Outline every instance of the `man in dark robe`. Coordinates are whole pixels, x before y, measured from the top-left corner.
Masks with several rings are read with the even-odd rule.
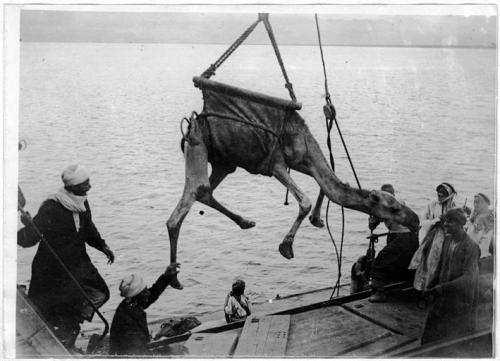
[[[179,263],[172,263],[150,288],[147,287],[145,281],[138,274],[133,274],[123,279],[119,285],[120,295],[125,298],[119,305],[113,318],[110,333],[110,355],[148,355],[147,345],[151,338],[147,323],[147,316],[145,310],[156,301],[171,281],[177,279],[176,276],[178,272]]]
[[[477,302],[478,280],[479,271],[478,264],[480,253],[479,247],[467,234],[464,229],[466,217],[462,210],[456,208],[448,211],[443,218],[444,222],[445,238],[439,263],[435,278],[431,280],[428,287],[424,292],[424,296],[430,295],[434,299],[434,303],[428,315],[422,337],[422,344],[432,342],[443,338],[464,336],[474,330],[475,307]]]
[[[369,300],[371,302],[386,302],[386,296],[384,288],[387,284],[404,281],[408,281],[412,279],[412,272],[408,270],[409,264],[415,252],[419,247],[418,236],[416,232],[412,232],[407,228],[397,223],[385,221],[388,232],[386,246],[379,252],[371,267],[371,286],[373,293]],[[369,229],[374,230],[382,221],[370,215],[369,222]],[[380,189],[395,196],[395,192],[392,184],[384,184]]]
[[[57,255],[65,266],[85,291],[96,307],[102,306],[109,298],[109,289],[86,253],[86,243],[107,255],[109,265],[114,262],[114,255],[100,235],[93,222],[89,205],[86,196],[91,187],[88,173],[82,166],[73,165],[66,168],[62,174],[63,188],[43,202],[36,216],[31,220],[29,214],[20,218],[26,226],[18,231],[18,246],[30,247],[40,243],[32,264],[32,270],[28,296],[41,314],[53,329],[54,333],[68,349],[72,350],[80,329],[80,325],[84,320],[91,321],[94,311],[78,287],[50,250],[49,246]],[[39,234],[34,230],[33,223],[43,235],[46,242],[40,242]]]

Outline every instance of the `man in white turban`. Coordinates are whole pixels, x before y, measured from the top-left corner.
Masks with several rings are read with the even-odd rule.
[[[51,251],[53,250],[85,291],[95,307],[101,307],[109,298],[109,289],[88,256],[86,249],[86,243],[104,253],[108,259],[109,264],[113,263],[114,255],[94,225],[86,193],[91,189],[89,173],[81,165],[71,165],[62,172],[61,177],[64,186],[43,202],[36,216],[31,220],[30,215],[20,217],[25,227],[18,231],[18,245],[28,248],[35,245],[41,240],[33,225],[44,235],[44,242],[40,242],[32,264],[32,273],[28,296],[52,328],[54,333],[68,349],[72,349],[80,330],[80,325],[84,320],[91,321],[94,311],[83,294]]]
[[[144,280],[138,274],[133,274],[126,277],[122,280],[119,286],[120,295],[125,298],[118,307],[114,315],[110,331],[110,355],[144,355],[148,354],[147,345],[150,341],[150,334],[147,323],[146,311],[143,311],[156,301],[171,281],[176,279],[180,263],[173,263],[168,266],[166,270],[157,280],[152,287],[148,288]]]

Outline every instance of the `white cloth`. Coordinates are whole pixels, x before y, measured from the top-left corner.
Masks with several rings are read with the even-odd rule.
[[[145,282],[142,277],[136,274],[131,274],[122,280],[119,286],[120,295],[123,297],[133,297],[137,295],[144,290],[147,286]]]
[[[62,188],[48,198],[57,201],[67,209],[72,212],[76,230],[78,231],[80,228],[80,220],[79,213],[82,213],[86,211],[85,204],[86,199],[87,201],[87,196],[78,196],[68,191],[64,188]]]
[[[84,182],[89,179],[89,174],[84,167],[80,165],[75,164],[69,166],[62,172],[61,177],[63,182],[65,186],[71,186],[80,184]]]
[[[224,312],[232,319],[243,318],[247,316],[247,312],[234,296],[228,294],[225,301]],[[251,309],[250,302],[248,298],[243,294],[241,297],[241,303],[250,309]]]
[[[416,270],[413,286],[418,290],[424,290],[433,278],[440,260],[445,235],[442,226],[436,229],[432,237],[427,237],[428,233],[436,223],[440,221],[440,216],[445,213],[450,209],[455,208],[454,199],[453,194],[442,203],[436,200],[429,204],[423,218],[422,225],[419,234],[420,245],[413,257],[408,268]]]
[[[421,244],[423,240],[432,226],[440,220],[440,216],[447,212],[449,210],[456,207],[456,205],[453,199],[453,195],[448,198],[445,202],[441,203],[437,200],[432,201],[427,207],[426,211],[423,217],[421,224],[421,228],[419,234],[419,240]]]
[[[467,225],[467,233],[475,243],[479,246],[481,253],[480,257],[482,258],[490,256],[489,247],[491,242],[493,242],[495,234],[494,229],[494,217],[491,213],[491,210],[487,213],[476,215],[475,213],[473,217],[471,217],[472,221],[473,222],[469,221]]]
[[[77,213],[86,211],[85,204],[86,199],[87,201],[87,196],[78,196],[68,191],[64,188],[61,188],[54,194],[49,197],[49,199],[52,199],[60,203],[67,209],[73,212],[77,212]]]

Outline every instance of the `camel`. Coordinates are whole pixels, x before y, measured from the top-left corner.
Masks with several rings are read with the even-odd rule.
[[[168,220],[167,225],[170,242],[170,262],[177,262],[177,243],[182,223],[194,202],[198,201],[221,212],[243,229],[254,227],[254,222],[234,213],[222,205],[215,199],[213,192],[225,178],[239,167],[246,169],[249,173],[272,176],[284,185],[297,200],[299,208],[298,216],[278,248],[281,255],[288,259],[294,258],[293,243],[297,231],[312,207],[311,201],[295,183],[288,172],[288,168],[313,177],[319,185],[321,191],[311,221],[316,226],[322,225],[319,215],[323,194],[336,204],[384,219],[402,224],[413,230],[418,230],[419,219],[411,209],[401,204],[389,193],[377,190],[370,191],[351,188],[348,184],[339,180],[329,166],[317,142],[311,133],[304,120],[296,111],[300,108],[300,104],[234,87],[203,78],[193,77],[195,85],[202,89],[204,98],[204,109],[200,115],[193,114],[182,142],[185,160],[185,187],[180,200]],[[177,278],[170,285],[175,288],[183,289]],[[208,177],[208,163],[211,163],[212,171]]]

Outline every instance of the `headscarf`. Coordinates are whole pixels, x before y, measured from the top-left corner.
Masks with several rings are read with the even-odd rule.
[[[453,186],[449,183],[443,182],[436,187],[436,191],[438,191],[441,187],[447,193],[447,197],[441,201],[439,202],[442,204],[443,204],[449,201],[453,200],[453,199],[456,194],[456,192]]]
[[[488,197],[482,193],[478,193],[477,196],[481,197],[488,205],[490,205],[490,201]]]
[[[145,282],[142,277],[136,274],[131,274],[123,279],[120,284],[119,287],[120,294],[122,297],[126,297],[130,298],[135,296],[142,292],[147,286]]]
[[[65,186],[72,186],[80,184],[84,182],[89,179],[89,174],[86,169],[82,166],[77,164],[73,164],[64,169],[61,175],[62,180]]]

